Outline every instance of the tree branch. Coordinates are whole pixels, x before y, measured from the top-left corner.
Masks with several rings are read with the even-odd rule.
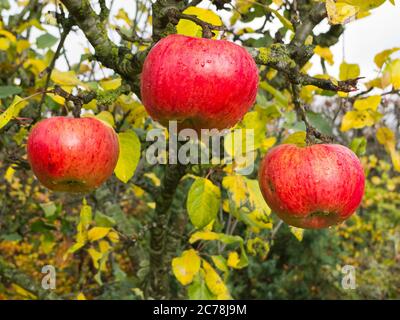
[[[107,29],[104,23],[103,18],[96,14],[90,5],[89,0],[60,0],[66,7],[76,23],[84,33],[95,50],[95,58],[105,66],[115,71],[130,83],[132,89],[135,94],[140,97],[140,93],[139,76],[147,51],[142,51],[132,55],[130,49],[122,46],[118,46],[110,40],[107,34]]]
[[[151,230],[150,249],[150,277],[152,293],[155,298],[168,298],[169,291],[169,278],[168,274],[169,268],[169,261],[167,261],[166,244],[167,235],[170,225],[170,208],[180,180],[184,176],[186,169],[185,165],[177,164],[174,165],[170,164],[166,166],[161,188],[160,196],[156,201],[156,214],[153,226]]]
[[[301,72],[296,62],[291,58],[288,47],[282,44],[274,44],[267,48],[247,48],[248,50],[255,60],[257,64],[265,65],[285,74],[292,84],[303,85],[312,85],[325,90],[335,91],[350,92],[357,90],[357,83],[360,78],[345,80],[347,81],[333,81],[329,79],[321,79],[310,76]]]

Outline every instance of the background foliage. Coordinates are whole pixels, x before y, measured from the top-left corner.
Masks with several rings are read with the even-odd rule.
[[[394,58],[400,48],[385,48],[374,58],[378,74],[376,79],[357,79],[364,74],[357,64],[342,61],[339,80],[328,74],[325,66],[336,59],[329,48],[337,43],[347,23],[373,13],[386,0],[296,0],[291,1],[279,0],[213,0],[209,10],[196,7],[201,1],[131,1],[135,10],[115,9],[121,1],[55,0],[17,0],[17,8],[7,0],[0,2],[0,262],[0,299],[142,299],[146,298],[251,299],[362,298],[373,299],[396,298],[400,296],[399,264],[400,260],[400,155],[397,147],[400,134],[400,59]],[[335,142],[349,146],[361,157],[367,176],[366,194],[358,214],[339,226],[320,231],[305,231],[282,224],[263,201],[256,179],[257,169],[249,176],[241,175],[247,164],[187,165],[151,165],[145,162],[144,153],[149,144],[145,139],[147,130],[161,127],[149,118],[140,102],[139,83],[142,63],[151,45],[162,37],[176,32],[194,36],[211,36],[233,40],[247,48],[260,66],[260,87],[256,104],[237,127],[255,129],[255,145],[247,153],[255,153],[257,167],[261,157],[273,146],[282,143],[304,144],[307,126],[318,130],[314,140],[333,135]],[[32,125],[44,117],[80,113],[89,116],[96,116],[112,124],[118,133],[122,152],[114,176],[96,191],[85,195],[51,193],[39,184],[26,163],[25,140]],[[69,63],[65,42],[70,34],[82,31],[88,40],[87,49],[77,64]],[[40,285],[43,265],[54,265],[57,271],[57,288],[53,291],[44,290]],[[356,266],[357,290],[344,290],[341,286],[343,265]],[[324,74],[310,74],[310,57],[319,56]],[[314,34],[314,27],[326,19],[331,23],[326,33]],[[252,29],[254,19],[263,19],[262,28]],[[280,26],[276,34],[269,31],[272,24]]]

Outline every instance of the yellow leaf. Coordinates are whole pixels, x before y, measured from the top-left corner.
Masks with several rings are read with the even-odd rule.
[[[81,81],[78,78],[75,72],[73,71],[69,71],[63,72],[56,69],[53,69],[51,76],[51,80],[56,84],[62,86],[81,86],[87,89],[89,89],[89,87]]]
[[[391,142],[395,141],[395,137],[394,132],[390,129],[386,127],[382,127],[378,129],[376,135],[377,139],[380,144],[384,145]]]
[[[291,226],[290,225],[290,230],[293,235],[295,236],[298,241],[302,241],[304,232],[304,229],[298,228]]]
[[[367,98],[363,99],[359,99],[355,101],[354,105],[354,109],[361,111],[368,110],[376,111],[378,107],[381,102],[381,96],[377,95],[373,96],[371,96]]]
[[[47,65],[43,60],[35,59],[27,59],[24,63],[24,68],[27,69],[31,69],[32,72],[37,76],[44,70],[46,69]]]
[[[246,202],[247,204],[248,199],[246,191],[247,187],[246,186],[246,182],[243,176],[239,175],[230,175],[224,177],[222,183],[223,187],[227,190],[230,197],[233,201],[235,204],[237,208],[239,208],[245,204]]]
[[[263,219],[263,215],[269,215],[271,212],[271,210],[266,203],[261,192],[261,190],[259,186],[258,180],[249,179],[245,178],[246,183],[247,187],[248,196],[251,207],[259,213],[259,215],[255,218],[260,218],[258,222],[260,222],[265,219]],[[269,226],[265,225],[266,229]]]
[[[312,45],[313,41],[313,37],[312,35],[308,35],[306,39],[305,40],[304,44],[307,45]]]
[[[326,7],[328,15],[329,22],[332,24],[344,24],[349,22],[355,19],[360,10],[361,9],[357,6],[352,5],[334,0],[326,0]]]
[[[240,261],[239,254],[235,251],[233,251],[229,253],[227,263],[228,266],[234,268],[240,269],[238,266]]]
[[[294,144],[300,147],[302,147],[306,146],[306,132],[302,131],[298,131],[288,136],[283,142],[283,144]]]
[[[5,37],[6,38],[12,43],[16,43],[17,40],[15,35],[10,32],[6,30],[0,30],[0,35]]]
[[[100,240],[102,241],[99,241],[99,247],[100,251],[103,255],[107,253],[111,250],[111,247],[108,241],[104,240]]]
[[[0,129],[7,125],[9,121],[15,117],[17,117],[20,111],[27,106],[28,102],[27,100],[22,98],[16,95],[13,101],[9,107],[1,114],[0,115]]]
[[[12,166],[9,166],[5,173],[4,177],[7,182],[11,184],[13,176],[14,176],[15,170]]]
[[[215,240],[219,239],[219,235],[216,233],[209,231],[201,231],[193,233],[189,240],[189,244],[190,242],[191,244],[200,240]]]
[[[397,48],[388,49],[381,52],[376,55],[374,59],[375,64],[379,67],[377,68],[382,68],[384,64],[388,59],[392,53],[399,51],[400,49],[399,47],[395,47]]]
[[[112,231],[107,235],[111,242],[116,243],[120,242],[119,241],[119,236],[117,232],[113,231]]]
[[[189,15],[193,15],[205,22],[212,24],[212,25],[221,26],[222,24],[220,17],[210,10],[196,7],[189,7],[182,13]],[[176,27],[178,35],[179,34],[196,37],[202,37],[202,28],[194,22],[185,19],[181,19]],[[213,31],[215,34],[214,39],[218,35],[218,31]]]
[[[102,257],[102,253],[93,248],[90,248],[87,250],[89,254],[92,259],[93,265],[96,269],[99,269],[99,261]]]
[[[392,143],[388,145],[387,148],[391,157],[394,169],[398,172],[400,172],[400,153],[397,151],[394,143]]]
[[[192,249],[183,252],[181,256],[173,259],[172,262],[172,270],[174,274],[177,279],[182,285],[186,285],[190,284],[193,280],[194,276],[199,272],[201,260],[196,251]]]
[[[17,293],[23,297],[27,299],[31,299],[31,300],[35,299],[36,301],[37,297],[37,296],[25,289],[18,285],[14,283],[11,284],[11,285],[13,289]]]
[[[267,137],[269,138],[265,138],[262,143],[261,148],[262,151],[265,152],[274,146],[277,140],[277,138],[275,137]]]
[[[400,59],[397,59],[392,61],[386,66],[384,77],[385,78],[392,84],[394,89],[396,90],[400,89]]]
[[[318,55],[325,60],[331,65],[333,65],[334,64],[333,55],[329,47],[322,47],[318,45],[317,45],[314,50],[314,53]]]
[[[100,227],[94,227],[88,231],[88,240],[92,242],[103,238],[108,235],[108,234],[111,229],[112,228]]]
[[[89,110],[97,111],[97,101],[98,100],[94,99],[92,100],[88,103],[87,104],[83,104],[82,108]]]
[[[76,299],[77,300],[87,300],[85,296],[81,291],[77,296]]]
[[[155,186],[159,187],[161,185],[161,181],[160,180],[155,174],[156,173],[150,172],[152,173],[145,173],[144,176],[150,179]]]
[[[115,126],[114,118],[112,114],[108,111],[102,111],[95,116],[96,118],[97,119],[101,121],[107,125],[113,127]],[[87,115],[90,116],[92,115]]]
[[[359,7],[361,11],[367,11],[375,8],[383,4],[386,0],[337,0],[337,2],[347,3],[347,4]]]
[[[104,80],[100,81],[100,84],[103,89],[107,91],[110,90],[114,90],[120,87],[122,82],[122,79],[120,78],[116,78],[114,79],[108,80]]]
[[[202,265],[205,273],[205,281],[207,286],[212,293],[218,297],[216,298],[220,300],[225,299],[231,299],[229,292],[225,284],[221,278],[218,274],[210,264],[204,260],[203,261]]]
[[[360,68],[358,64],[349,64],[345,62],[341,62],[343,63],[340,66],[340,72],[339,79],[343,81],[345,80],[358,78],[360,74]]]
[[[138,137],[134,131],[128,131],[126,132],[122,132],[118,134],[119,145],[120,151],[118,161],[116,167],[114,171],[118,179],[125,183],[126,183],[131,179],[134,174],[140,158],[141,152],[141,146],[140,141]]]
[[[391,157],[394,169],[399,172],[400,170],[400,154],[396,149],[396,143],[395,136],[394,132],[390,129],[386,127],[382,127],[377,130],[377,134],[376,134],[378,142],[383,145],[385,146],[385,148],[390,155]]]
[[[17,42],[16,49],[19,54],[26,50],[30,47],[30,42],[27,40],[18,40]]]
[[[11,43],[10,43],[9,39],[5,38],[0,38],[0,50],[5,51],[9,49]]]
[[[379,113],[375,111],[365,110],[362,111],[356,110],[352,111],[348,111],[343,118],[340,131],[347,131],[351,129],[358,129],[362,128],[366,126],[371,126],[381,119],[382,115]]]
[[[30,27],[35,27],[40,30],[42,31],[46,31],[37,19],[32,19],[30,20],[25,22],[19,25],[16,30],[17,33],[20,34],[24,31]]]
[[[115,19],[124,21],[128,26],[131,26],[132,24],[132,19],[130,19],[127,13],[124,9],[120,8],[118,12],[114,17]]]

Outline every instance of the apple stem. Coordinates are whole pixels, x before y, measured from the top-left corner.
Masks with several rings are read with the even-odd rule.
[[[330,136],[324,134],[320,132],[309,123],[306,113],[306,109],[300,98],[299,94],[300,90],[300,85],[292,84],[292,88],[293,102],[294,103],[296,112],[298,116],[299,120],[303,121],[306,127],[306,145],[312,145],[318,143],[317,139],[323,143],[334,143],[334,138]]]
[[[171,10],[171,14],[172,18],[176,19],[176,23],[178,23],[180,19],[190,20],[198,25],[202,28],[202,34],[203,38],[206,38],[211,39],[214,35],[215,34],[211,30],[226,31],[225,27],[223,25],[219,26],[215,25],[205,22],[194,15],[184,14],[180,12],[177,10]]]

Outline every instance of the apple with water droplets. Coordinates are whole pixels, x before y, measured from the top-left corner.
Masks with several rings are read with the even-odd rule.
[[[167,127],[169,121],[174,120],[178,122],[178,129],[191,128],[199,132],[202,129],[223,129],[232,127],[247,113],[254,103],[256,98],[258,83],[258,69],[251,55],[242,47],[230,41],[189,37],[181,35],[169,35],[157,43],[150,51],[145,60],[141,77],[141,96],[143,104],[151,117]]]
[[[98,187],[111,176],[118,160],[119,152],[118,138],[113,128],[105,123],[92,117],[77,118],[63,117],[54,117],[40,121],[34,126],[29,135],[27,145],[28,160],[35,175],[44,186],[54,191],[77,192],[89,192]]]
[[[283,144],[270,150],[262,160],[259,171],[259,184],[265,200],[272,210],[286,223],[299,228],[314,229],[324,228],[341,223],[352,215],[360,205],[364,193],[365,179],[363,168],[357,156],[349,149],[341,145],[333,144],[319,144],[303,147],[290,144]]]

